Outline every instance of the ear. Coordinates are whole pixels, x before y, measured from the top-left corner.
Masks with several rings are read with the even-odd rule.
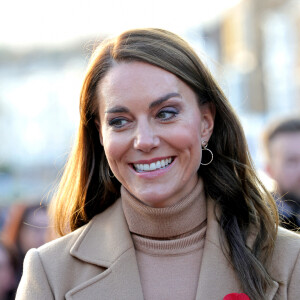
[[[99,118],[95,118],[94,122],[99,134],[99,137],[101,145],[103,146],[103,137],[102,135],[100,121],[97,119]]]
[[[214,105],[210,103],[205,103],[207,104],[201,105],[200,109],[201,115],[201,123],[202,127],[201,128],[201,132],[202,140],[209,141],[210,138],[212,134],[214,126],[215,112],[215,107]]]

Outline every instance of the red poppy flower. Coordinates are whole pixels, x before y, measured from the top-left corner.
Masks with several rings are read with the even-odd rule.
[[[246,294],[242,293],[231,293],[227,295],[222,299],[225,300],[250,300],[250,299]]]

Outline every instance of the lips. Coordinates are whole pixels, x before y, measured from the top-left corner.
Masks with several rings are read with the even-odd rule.
[[[174,159],[171,157],[168,158],[159,160],[152,162],[148,164],[133,164],[134,169],[138,172],[149,172],[154,171],[159,169],[163,169],[165,168],[172,163]]]

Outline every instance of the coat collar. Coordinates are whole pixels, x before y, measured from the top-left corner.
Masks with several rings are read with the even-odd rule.
[[[71,290],[66,295],[66,300],[87,299],[99,299],[99,295],[104,299],[123,299],[125,294],[128,299],[138,300],[143,299],[143,295],[140,280],[134,247],[123,211],[121,201],[119,200],[100,215],[96,216],[83,230],[71,249],[70,254],[82,261],[99,266],[107,270]],[[206,237],[203,254],[196,299],[199,300],[210,299],[222,300],[228,293],[242,293],[239,281],[232,267],[222,252],[219,236],[220,227],[215,216],[215,206],[213,200],[208,200],[207,205],[207,212],[208,216]],[[278,288],[278,283],[274,281],[272,286],[268,290],[266,294],[266,300],[270,300],[274,298]]]
[[[87,299],[91,300],[102,299],[124,299],[125,294],[127,299],[139,300],[143,299],[143,296],[133,242],[123,213],[121,201],[119,200],[102,213],[93,218],[83,230],[80,235],[71,248],[70,254],[82,261],[99,266],[105,270],[98,275],[83,283],[69,291],[66,295],[66,300]]]
[[[79,237],[71,248],[70,253],[73,256],[83,261],[103,267],[109,268],[125,251],[134,247],[130,234],[126,220],[123,213],[121,201],[120,199],[102,213],[94,217],[87,225],[81,233]]]

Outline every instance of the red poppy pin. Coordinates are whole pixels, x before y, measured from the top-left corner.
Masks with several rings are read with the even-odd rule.
[[[227,295],[222,299],[225,300],[250,300],[250,299],[246,294],[242,293],[231,293]]]

